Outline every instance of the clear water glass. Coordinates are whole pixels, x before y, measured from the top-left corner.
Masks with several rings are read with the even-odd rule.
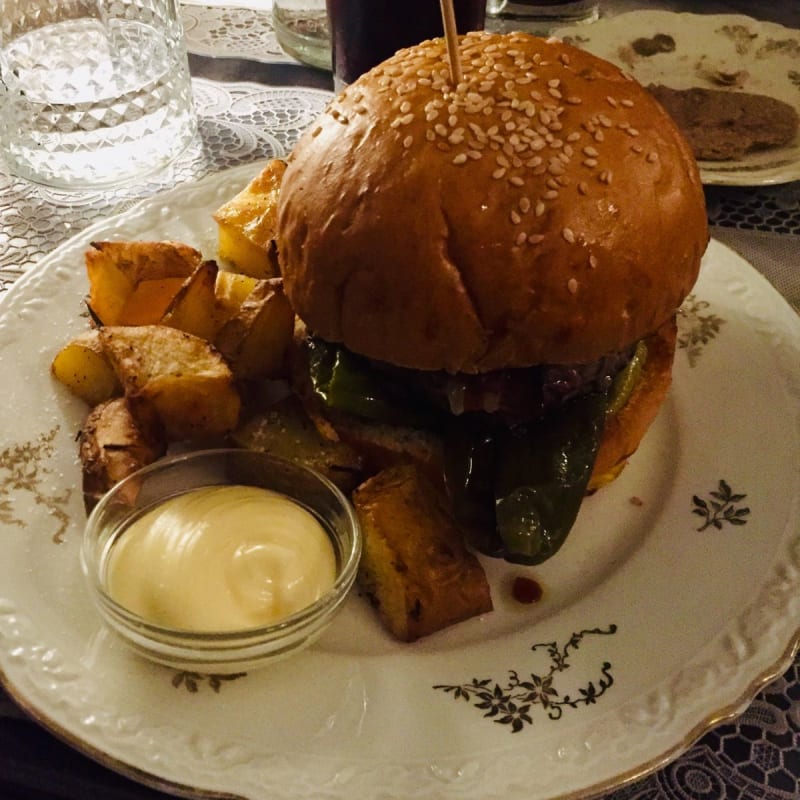
[[[0,0],[0,150],[12,173],[48,185],[65,188],[90,188],[118,184],[160,169],[182,152],[193,139],[197,127],[182,28],[175,0]]]

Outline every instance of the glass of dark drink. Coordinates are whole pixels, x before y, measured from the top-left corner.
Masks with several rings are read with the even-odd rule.
[[[424,40],[444,35],[440,0],[327,0],[327,8],[330,24],[334,81],[337,90],[404,47],[416,44]],[[457,29],[460,34],[485,28],[486,0],[453,0]]]

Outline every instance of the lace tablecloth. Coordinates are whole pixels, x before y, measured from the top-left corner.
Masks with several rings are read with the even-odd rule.
[[[169,169],[143,182],[112,191],[75,193],[42,188],[14,178],[0,165],[0,295],[45,254],[96,219],[126,210],[136,201],[175,184],[266,157],[286,155],[297,136],[321,110],[330,95],[326,91],[298,86],[273,86],[250,82],[225,83],[197,76],[193,84],[200,121],[198,137],[192,147]],[[653,775],[611,793],[606,800],[792,800],[800,796],[800,660],[786,674],[767,687],[735,722],[717,727],[674,762]],[[0,798],[102,798],[110,800],[155,800],[166,796],[111,773],[63,745],[33,724],[0,692]],[[715,236],[739,251],[767,276],[786,297],[800,309],[800,186],[790,185],[754,189],[708,189],[709,213]],[[183,12],[190,52],[203,56],[231,56],[266,63],[295,66],[276,43],[267,7],[243,9],[186,5]]]

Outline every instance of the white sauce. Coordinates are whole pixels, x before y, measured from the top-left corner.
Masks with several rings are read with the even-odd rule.
[[[124,607],[151,622],[170,627],[204,632],[241,630],[273,623],[313,603],[333,585],[336,573],[336,558],[332,543],[321,524],[311,513],[286,497],[254,486],[226,486],[201,488],[169,499],[134,521],[114,543],[108,557],[106,580],[109,595]]]

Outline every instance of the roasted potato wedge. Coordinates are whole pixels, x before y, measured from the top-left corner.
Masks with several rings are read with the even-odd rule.
[[[361,481],[362,465],[360,456],[353,448],[342,442],[332,442],[322,437],[314,424],[305,413],[299,400],[293,395],[289,395],[266,410],[255,415],[233,433],[233,439],[240,447],[268,453],[302,463],[322,473],[346,493],[351,492]]]
[[[108,326],[100,329],[99,334],[104,349],[121,382],[133,413],[138,414],[140,409],[152,408],[159,418],[169,441],[219,436],[234,429],[237,425],[241,403],[231,370],[219,352],[203,339],[167,326],[147,325],[143,326]]]
[[[259,278],[270,278],[278,275],[277,253],[275,242],[277,223],[277,198],[286,163],[278,159],[272,159],[265,167],[244,189],[220,207],[212,216],[218,225],[218,258],[232,264],[237,271]]]
[[[89,288],[89,304],[93,314],[103,325],[155,323],[159,320],[184,280],[192,274],[202,260],[201,252],[187,245],[175,242],[106,241],[92,243],[85,256]]]
[[[403,641],[412,641],[469,618],[492,610],[490,587],[480,562],[465,546],[463,533],[455,521],[444,495],[413,465],[402,465],[384,470],[366,481],[353,493],[353,500],[364,535],[364,547],[358,574],[359,585],[375,606],[384,625],[394,636]]]
[[[220,326],[237,313],[249,294],[255,289],[259,282],[257,278],[241,273],[220,270],[217,274],[215,289],[216,315],[219,321]]]
[[[186,332],[210,341],[214,339],[218,326],[218,317],[216,311],[216,281],[218,269],[215,261],[204,261],[197,268],[184,282],[172,299],[163,316],[160,323]]]
[[[87,512],[96,504],[103,495],[118,482],[140,468],[154,462],[166,453],[166,443],[159,423],[153,416],[141,414],[133,415],[125,398],[120,397],[98,404],[89,414],[81,430],[79,440],[79,455],[81,460],[84,501]]]
[[[90,329],[81,334],[64,346],[57,354],[51,364],[51,373],[60,382],[73,394],[85,401],[88,405],[93,406],[123,393],[121,384],[111,364],[106,355],[97,329]]]
[[[287,353],[292,340],[294,328],[294,312],[284,293],[280,279],[259,282],[242,304],[238,312],[220,329],[214,343],[230,365],[237,378],[249,379],[253,378],[276,377],[285,371]]]

